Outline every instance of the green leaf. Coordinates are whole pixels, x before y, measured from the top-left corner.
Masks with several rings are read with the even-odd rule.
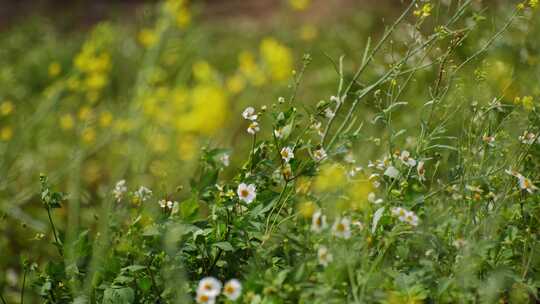
[[[217,247],[225,251],[234,251],[234,249],[232,245],[229,242],[223,241],[222,242],[214,243],[213,246]]]

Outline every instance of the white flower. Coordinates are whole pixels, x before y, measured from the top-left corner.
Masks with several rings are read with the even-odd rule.
[[[375,204],[379,204],[383,203],[383,199],[381,198],[377,199],[375,193],[372,192],[368,194],[368,201]]]
[[[315,130],[318,134],[318,135],[322,137],[324,134],[322,128],[322,123],[317,121],[315,122],[311,125],[311,128]]]
[[[167,205],[165,200],[159,200],[158,203],[159,204],[161,208],[166,208]]]
[[[319,246],[317,254],[318,256],[319,264],[325,267],[330,263],[333,261],[333,255],[328,251],[327,247],[320,245],[322,246]]]
[[[247,130],[248,133],[253,135],[260,131],[259,124],[257,121],[252,121],[248,127]]]
[[[521,175],[518,178],[520,188],[523,190],[525,190],[530,193],[534,193],[533,192],[538,189],[529,179]]]
[[[339,105],[342,103],[343,103],[344,99],[342,96],[342,98],[335,96],[331,96],[330,99],[331,102],[334,102]]]
[[[392,208],[391,212],[393,216],[398,217],[399,221],[407,223],[412,226],[417,226],[419,221],[419,220],[415,213],[411,211],[409,211],[401,207],[394,207],[396,208]]]
[[[196,302],[200,304],[214,304],[215,302],[215,297],[210,297],[210,296],[203,293],[197,293],[196,298]]]
[[[220,281],[213,277],[206,277],[202,279],[201,279],[198,285],[197,292],[198,295],[205,295],[211,298],[215,298],[216,297],[220,294],[222,286],[222,284]]]
[[[225,153],[220,156],[220,162],[226,167],[228,167],[230,164],[230,155],[226,153]]]
[[[331,108],[326,108],[324,111],[325,117],[329,119],[331,119],[335,116],[335,112],[330,109]]]
[[[140,187],[134,194],[136,198],[137,198],[139,202],[144,202],[150,198],[152,194],[152,191],[149,189],[143,186],[140,186]]]
[[[250,203],[256,198],[256,188],[254,184],[250,184],[248,185],[244,183],[242,183],[238,186],[237,193],[239,199],[249,204]]]
[[[322,214],[323,213],[319,210],[314,213],[312,217],[312,223],[311,230],[315,232],[319,233],[323,230],[327,228],[327,225],[326,216]]]
[[[520,189],[525,190],[530,193],[532,193],[538,189],[531,181],[531,180],[525,177],[520,173],[514,170],[509,169],[504,171],[507,173],[519,179],[518,180],[518,181]]]
[[[398,177],[399,176],[399,172],[395,167],[391,166],[390,166],[385,170],[384,175],[394,179]]]
[[[125,180],[121,180],[117,182],[113,191],[113,195],[114,195],[116,201],[119,202],[123,199],[124,196],[127,191],[126,181]]]
[[[242,115],[244,119],[253,121],[257,120],[258,116],[254,108],[250,106],[251,107],[247,107],[243,112]]]
[[[285,147],[281,150],[280,154],[283,160],[288,163],[290,160],[294,158],[294,153],[291,147]]]
[[[410,153],[407,151],[405,150],[401,152],[400,158],[403,163],[411,167],[414,167],[416,164],[416,160],[410,157]]]
[[[351,237],[350,223],[350,219],[349,219],[345,217],[343,218],[337,218],[332,228],[333,234],[337,237],[348,239]]]
[[[319,162],[327,158],[327,154],[325,150],[321,147],[313,152],[313,155],[316,161],[320,161]]]
[[[171,215],[177,214],[179,211],[179,203],[175,201],[173,204],[172,208],[171,209]]]
[[[519,139],[521,143],[525,144],[532,145],[535,141],[540,142],[540,138],[537,138],[536,134],[533,133],[528,131],[524,131],[523,135],[519,136]]]
[[[233,301],[237,300],[240,296],[242,291],[242,286],[240,282],[236,279],[232,279],[225,283],[223,290],[223,293],[228,299]]]
[[[426,180],[425,175],[425,169],[423,160],[418,162],[417,171],[418,177],[420,181],[422,181]]]

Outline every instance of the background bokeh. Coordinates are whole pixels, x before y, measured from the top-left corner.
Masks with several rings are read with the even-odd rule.
[[[97,226],[96,210],[118,180],[122,179],[172,193],[178,186],[187,187],[203,147],[223,147],[231,150],[231,167],[241,166],[248,156],[251,143],[245,136],[246,125],[240,114],[247,105],[272,107],[280,96],[290,96],[291,77],[302,65],[302,55],[309,52],[313,60],[305,72],[298,95],[299,105],[310,107],[334,94],[338,81],[335,62],[343,55],[346,72],[350,76],[357,67],[368,37],[376,38],[404,7],[401,1],[305,0],[255,1],[181,1],[0,1],[0,181],[0,275],[0,281],[15,288],[20,256],[31,253],[45,258],[55,248],[40,246],[48,227],[39,199],[39,172],[47,173],[54,184],[70,194],[70,204],[59,210],[58,217],[66,219],[71,211],[80,214],[80,224],[89,227]],[[512,102],[517,95],[540,95],[539,40],[540,30],[539,21],[518,21],[482,60],[481,68],[467,71],[471,78],[457,79],[461,87],[453,96],[468,102],[486,103],[499,96],[506,102]],[[467,58],[501,25],[501,17],[515,3],[503,1],[489,5],[486,19],[467,21],[480,23],[479,31],[472,33],[458,57]],[[429,22],[419,29],[403,26],[395,34],[396,47],[386,46],[365,78],[380,75],[393,60],[392,54],[401,52],[399,40],[408,38],[417,31],[433,31]],[[411,105],[424,103],[430,97],[423,84],[434,80],[433,69],[418,74],[403,96]],[[357,161],[363,164],[380,154],[377,145],[365,145],[355,151]],[[405,113],[396,114],[395,123],[404,128],[413,124],[418,110],[414,106]],[[369,122],[375,112],[372,105],[367,104],[359,110],[360,116]],[[365,128],[366,136],[385,137],[374,124]],[[434,24],[438,15],[445,16],[442,9],[434,14]],[[474,84],[477,78],[486,79],[481,85]],[[411,135],[419,130],[408,130]]]

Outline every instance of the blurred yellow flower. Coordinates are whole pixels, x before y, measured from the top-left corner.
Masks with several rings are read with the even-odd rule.
[[[106,74],[100,73],[91,73],[93,74],[89,74],[85,81],[86,86],[91,90],[101,90],[107,83],[107,78]]]
[[[70,114],[65,114],[60,117],[60,127],[65,130],[69,130],[73,128],[75,123],[75,122],[72,115]]]
[[[321,168],[319,173],[314,182],[314,189],[319,192],[325,192],[338,190],[340,188],[345,186],[346,178],[346,173],[344,169],[340,165],[336,164],[324,164]]]
[[[108,111],[105,111],[100,114],[99,122],[100,126],[104,128],[108,127],[112,124],[113,118],[113,117],[112,113]]]
[[[176,22],[179,28],[183,28],[182,29],[186,27],[190,24],[191,20],[191,15],[188,9],[186,8],[182,8],[177,12],[176,17]]]
[[[6,126],[1,129],[0,130],[0,140],[5,141],[6,141],[10,140],[13,136],[13,131],[12,127],[8,126]]]
[[[539,3],[539,0],[529,0],[529,6],[532,8],[537,8]]]
[[[523,107],[525,110],[530,111],[534,110],[535,106],[534,104],[533,97],[531,96],[524,96],[521,100]]]
[[[79,119],[83,121],[89,120],[93,115],[93,110],[88,106],[84,106],[79,110],[78,117]]]
[[[237,94],[242,91],[245,87],[245,79],[240,75],[236,74],[228,78],[226,82],[227,89],[230,93],[235,94]]]
[[[354,210],[364,210],[370,206],[368,198],[369,194],[374,190],[373,185],[368,178],[362,179],[354,180],[351,184],[347,189],[350,200],[350,207]]]
[[[213,80],[214,73],[213,69],[208,62],[207,62],[203,60],[199,60],[194,63],[192,67],[193,75],[194,75],[196,80],[202,82],[209,82]]]
[[[81,137],[84,143],[90,144],[94,142],[96,138],[96,131],[92,128],[85,128],[82,132]]]
[[[292,9],[300,11],[308,8],[311,2],[311,0],[289,0],[289,4]]]
[[[6,116],[10,114],[14,111],[14,104],[10,101],[5,101],[1,104],[0,105],[0,114],[4,116]]]
[[[260,52],[263,60],[266,67],[269,71],[272,79],[278,81],[283,81],[288,79],[290,75],[292,70],[293,62],[292,54],[289,48],[288,48],[273,38],[265,38],[261,43],[260,48]]]
[[[157,42],[158,38],[155,32],[151,29],[147,28],[143,28],[138,34],[138,40],[141,45],[147,48],[152,46]]]
[[[297,208],[301,216],[305,218],[311,218],[317,209],[317,205],[313,202],[311,201],[307,201],[299,204]]]
[[[152,149],[156,152],[163,153],[167,151],[169,147],[169,139],[163,134],[155,134],[149,137],[149,142],[151,146]]]
[[[48,69],[48,73],[51,78],[54,77],[58,76],[61,72],[61,65],[57,62],[53,62],[49,65]]]
[[[219,87],[212,85],[199,85],[192,89],[189,97],[190,107],[184,112],[178,114],[178,118],[176,124],[178,130],[189,132],[196,132],[209,135],[214,133],[222,127],[225,121],[228,108],[228,102],[224,90]]]

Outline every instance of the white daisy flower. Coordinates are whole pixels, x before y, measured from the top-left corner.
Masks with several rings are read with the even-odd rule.
[[[327,226],[326,216],[322,214],[320,210],[315,212],[312,216],[312,223],[311,230],[314,232],[319,233],[323,230],[327,228],[328,224]]]
[[[322,245],[318,248],[317,254],[319,262],[319,264],[325,267],[329,265],[333,260],[333,255],[329,252],[328,248]]]
[[[159,200],[158,203],[159,204],[161,208],[166,208],[167,206],[167,204],[165,200]]]
[[[226,167],[228,167],[230,164],[230,155],[226,153],[225,153],[221,155],[219,159],[222,164]]]
[[[416,165],[416,160],[410,157],[410,153],[407,151],[405,150],[401,152],[400,159],[402,162],[408,166],[413,167]]]
[[[230,300],[233,301],[237,300],[240,296],[242,291],[242,286],[240,282],[236,279],[232,279],[225,283],[223,290],[223,294]]]
[[[319,162],[327,158],[327,154],[325,150],[321,147],[313,152],[313,157],[314,155],[315,160]]]
[[[531,181],[531,180],[521,175],[518,178],[520,188],[523,190],[525,190],[530,193],[532,193],[536,190],[538,189]]]
[[[404,221],[411,225],[416,227],[418,225],[418,221],[419,221],[417,216],[412,211],[408,211],[405,216],[405,220]]]
[[[221,292],[222,284],[220,281],[213,277],[206,277],[202,279],[201,279],[198,285],[197,292],[197,294],[205,295],[211,298],[214,298],[218,296]]]
[[[196,298],[196,302],[200,304],[215,304],[215,298],[203,293],[197,293]]]
[[[283,160],[288,163],[290,160],[294,158],[294,153],[292,148],[288,147],[285,147],[281,150],[280,154]]]
[[[283,137],[284,133],[283,128],[278,128],[280,129],[276,129],[274,130],[274,134],[277,139],[281,139]]]
[[[125,180],[121,180],[117,182],[114,188],[113,193],[114,197],[117,202],[120,202],[123,198],[128,189],[127,190],[126,182]]]
[[[237,190],[237,194],[240,200],[244,201],[248,204],[254,201],[256,197],[256,188],[254,184],[250,184],[248,185],[244,183],[242,183],[238,186]]]
[[[242,115],[244,119],[253,121],[257,120],[258,116],[254,108],[250,106],[251,107],[247,107],[243,112]]]
[[[258,132],[260,131],[259,123],[256,121],[252,121],[248,127],[247,130],[248,133],[254,135]]]
[[[337,237],[348,239],[351,237],[350,223],[351,223],[350,219],[349,219],[345,217],[343,218],[337,218],[332,228],[333,234]]]
[[[420,181],[424,181],[426,180],[425,175],[425,169],[423,160],[418,162],[417,171],[418,177]]]
[[[390,166],[385,170],[384,175],[394,179],[398,177],[399,176],[399,172],[395,167],[391,166]]]

